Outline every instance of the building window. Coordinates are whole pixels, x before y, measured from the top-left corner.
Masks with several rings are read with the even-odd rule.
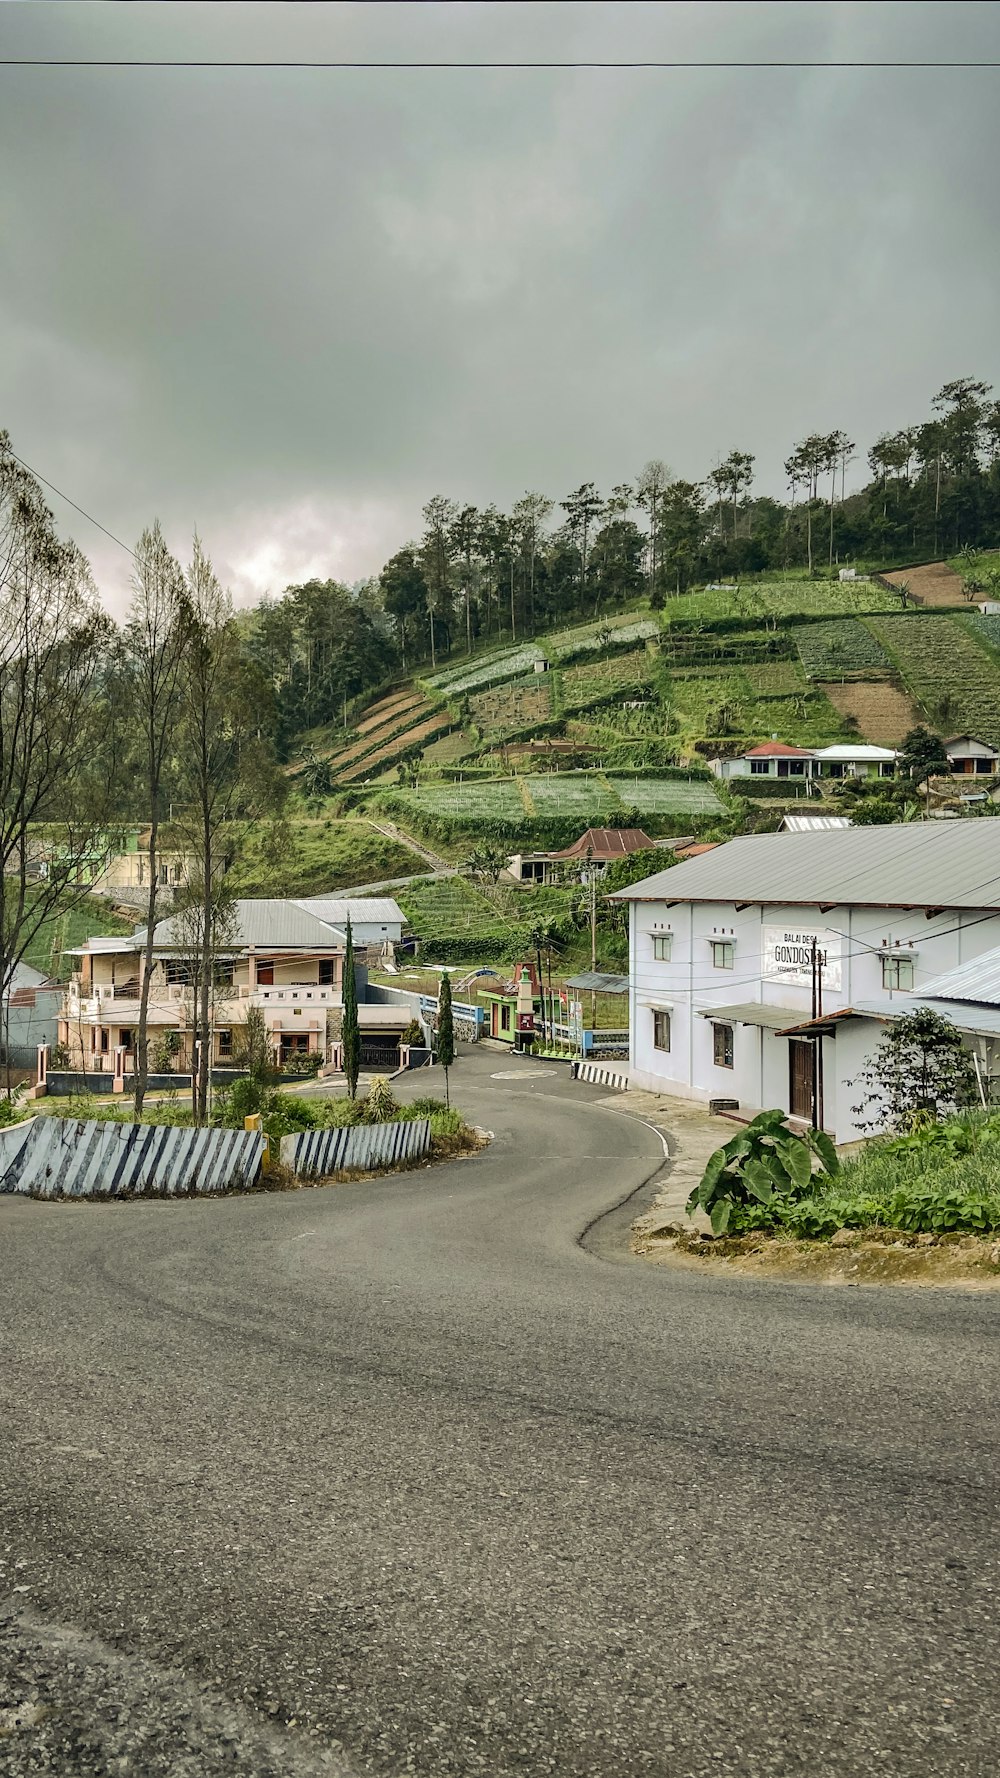
[[[318,964],[318,985],[335,985],[335,958],[320,958]]]
[[[217,1032],[218,1044],[218,1054],[220,1058],[230,1058],[233,1052],[232,1033],[231,1029],[221,1029]]]
[[[119,1046],[124,1047],[127,1051],[131,1051],[134,1047],[134,1033],[132,1029],[128,1028],[119,1028]]]
[[[894,762],[880,762],[879,769],[880,776],[890,778],[894,776],[895,772],[895,766]]]
[[[671,957],[672,933],[654,934],[652,940],[654,959],[660,961],[669,961]]]
[[[886,989],[912,990],[914,985],[914,961],[912,957],[895,954],[883,954],[881,961],[882,965],[882,986]]]
[[[167,985],[189,986],[192,978],[191,964],[186,960],[168,958],[163,961]]]
[[[735,949],[734,942],[730,940],[711,940],[714,967],[721,969],[733,969],[735,960]]]
[[[258,985],[273,985],[274,979],[274,965],[273,960],[262,960],[257,961],[256,972],[256,978]]]
[[[750,762],[750,769],[751,775],[770,775],[770,770],[771,764],[770,759],[752,759]]]
[[[728,1024],[717,1023],[712,1025],[713,1035],[713,1060],[715,1066],[723,1068],[732,1069],[734,1065],[734,1050],[733,1027]]]
[[[669,1052],[671,1047],[671,1016],[669,1011],[657,1009],[653,1013],[653,1042],[656,1049],[665,1052]]]
[[[509,1005],[501,1005],[501,1030],[506,1031],[510,1030],[511,1026],[511,1009]]]

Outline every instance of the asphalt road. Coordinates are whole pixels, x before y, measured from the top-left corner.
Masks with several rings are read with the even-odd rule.
[[[455,1069],[456,1096],[497,1138],[478,1158],[367,1184],[206,1203],[47,1205],[0,1199],[2,1470],[0,1474],[0,1773],[384,1773],[529,1775],[994,1774],[1000,1639],[996,1610],[998,1311],[994,1296],[782,1286],[657,1269],[623,1257],[627,1211],[577,1240],[590,1220],[651,1178],[663,1158],[656,1133],[545,1066],[480,1052]]]

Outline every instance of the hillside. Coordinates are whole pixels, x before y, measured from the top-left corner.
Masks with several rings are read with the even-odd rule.
[[[310,745],[328,764],[332,787],[359,813],[390,815],[406,829],[460,852],[484,839],[511,846],[563,843],[589,824],[640,822],[655,836],[732,831],[745,818],[706,767],[712,755],[736,753],[771,737],[812,747],[855,738],[896,745],[917,722],[942,730],[960,727],[1000,738],[1000,628],[962,600],[960,579],[943,563],[929,564],[931,605],[912,602],[920,571],[853,582],[799,577],[701,589],[667,601],[661,612],[640,603],[625,611],[451,659],[383,693],[354,712],[348,728],[310,735]],[[908,578],[912,594],[906,607],[892,579]]]

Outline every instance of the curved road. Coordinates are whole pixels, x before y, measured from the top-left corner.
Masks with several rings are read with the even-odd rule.
[[[578,1244],[584,1225],[654,1176],[663,1161],[657,1133],[551,1067],[482,1052],[463,1058],[453,1077],[463,1107],[497,1137],[478,1158],[367,1184],[206,1203],[47,1205],[0,1199],[0,1299],[3,1303],[0,1643],[10,1673],[0,1709],[22,1708],[22,1724],[0,1740],[0,1770],[85,1773],[385,1773],[526,1775],[987,1774],[996,1763],[997,1304],[990,1296],[783,1286],[655,1268],[625,1257],[626,1210]]]

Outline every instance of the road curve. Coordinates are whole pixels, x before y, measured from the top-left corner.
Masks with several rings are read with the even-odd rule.
[[[0,1632],[10,1705],[25,1699],[38,1718],[0,1737],[0,1770],[78,1771],[543,1775],[860,1774],[985,1774],[996,1770],[996,1406],[999,1377],[996,1298],[961,1293],[797,1287],[612,1262],[579,1242],[585,1225],[652,1179],[663,1162],[658,1134],[553,1067],[482,1052],[463,1058],[452,1079],[462,1105],[497,1138],[476,1158],[368,1184],[205,1203],[46,1205],[0,1199],[1,1410],[8,1450],[0,1478]]]

